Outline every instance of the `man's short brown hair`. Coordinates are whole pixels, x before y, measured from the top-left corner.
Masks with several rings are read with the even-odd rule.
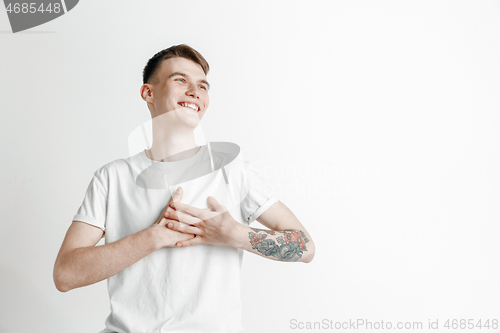
[[[155,75],[162,62],[167,59],[177,57],[181,57],[192,61],[200,65],[206,76],[209,70],[209,64],[201,54],[197,51],[191,47],[185,44],[181,44],[172,46],[157,53],[150,59],[148,61],[143,71],[143,84],[150,83],[154,83],[157,79]]]

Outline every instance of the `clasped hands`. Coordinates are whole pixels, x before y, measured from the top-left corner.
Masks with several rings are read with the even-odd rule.
[[[242,225],[236,221],[230,214],[225,206],[221,205],[214,197],[208,197],[207,201],[209,208],[203,209],[197,208],[180,202],[183,193],[181,188],[179,187],[172,197],[170,202],[165,209],[162,215],[156,223],[161,225],[169,229],[183,234],[193,236],[190,238],[182,237],[182,240],[176,241],[175,246],[180,247],[184,247],[199,244],[216,244],[231,245],[238,228]]]

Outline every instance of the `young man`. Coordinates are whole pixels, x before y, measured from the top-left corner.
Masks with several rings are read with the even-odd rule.
[[[149,60],[144,70],[141,95],[150,110],[153,122],[153,143],[151,148],[129,158],[110,162],[96,171],[87,190],[84,200],[67,232],[54,266],[54,279],[57,289],[63,292],[108,279],[111,310],[104,332],[241,332],[240,270],[242,249],[273,260],[310,262],[314,255],[314,244],[309,234],[290,210],[276,198],[249,162],[239,163],[236,155],[222,149],[196,146],[193,134],[209,105],[207,74],[209,69],[208,63],[197,51],[186,45],[177,45],[162,51]],[[256,219],[271,230],[261,230],[247,226]],[[95,246],[104,235],[106,242],[104,246]]]

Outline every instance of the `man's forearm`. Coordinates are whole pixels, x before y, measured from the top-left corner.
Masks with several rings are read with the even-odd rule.
[[[235,232],[232,245],[267,258],[279,261],[291,261],[310,262],[314,255],[314,244],[310,241],[302,230],[282,230],[284,231],[257,229],[241,225]]]
[[[77,248],[67,252],[57,259],[55,267],[54,277],[58,290],[63,291],[68,291],[75,288],[93,284],[108,278],[120,272],[134,263],[143,258],[157,249],[156,244],[152,240],[152,229],[148,228],[112,243],[100,246],[93,246]]]

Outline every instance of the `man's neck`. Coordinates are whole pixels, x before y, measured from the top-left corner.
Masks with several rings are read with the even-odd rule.
[[[192,148],[175,153],[169,155],[169,153],[159,153],[154,151],[155,147],[153,146],[150,150],[146,150],[146,156],[152,160],[163,162],[173,162],[182,160],[187,159],[197,154],[201,147],[199,146],[195,146]]]
[[[201,148],[195,144],[194,135],[194,129],[189,128],[173,127],[174,126],[166,127],[164,126],[160,128],[153,125],[153,143],[151,149],[146,151],[146,155],[151,159],[156,161],[167,162],[179,161],[194,156]]]
[[[201,148],[195,144],[194,135],[194,131],[197,124],[191,120],[186,120],[184,114],[179,110],[174,110],[157,116],[153,116],[152,121],[152,136],[153,140],[151,149],[146,152],[147,157],[155,161],[168,162],[180,161],[194,156]]]

